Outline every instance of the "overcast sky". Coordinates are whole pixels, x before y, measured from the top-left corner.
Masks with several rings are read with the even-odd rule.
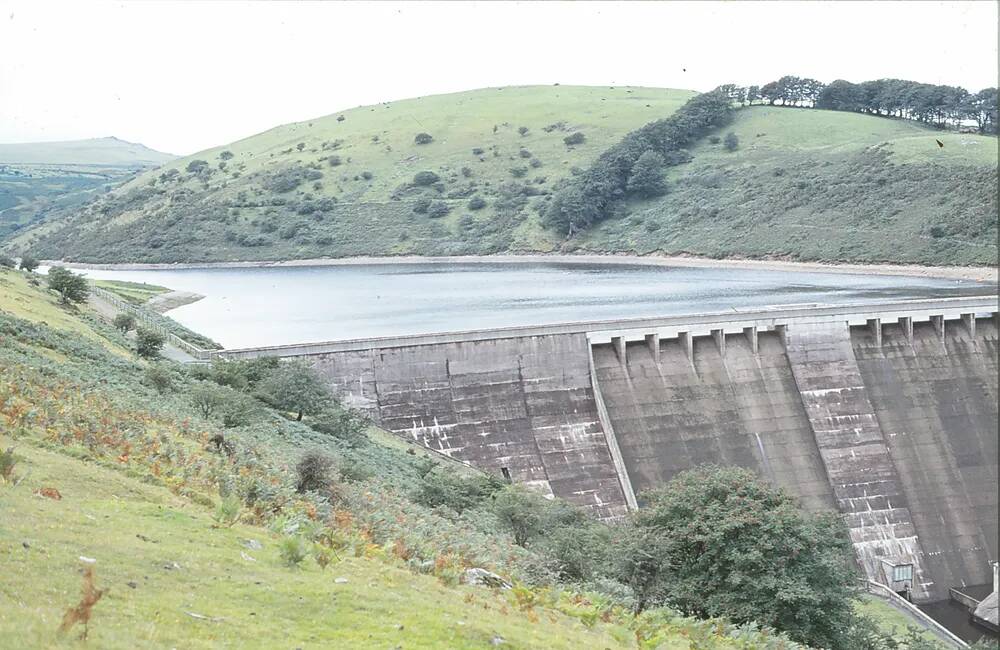
[[[708,90],[722,83],[761,84],[785,74],[857,81],[886,77],[959,85],[974,91],[997,84],[997,2],[687,2],[600,3],[524,2],[456,3],[157,2],[127,3],[0,1],[0,143],[113,136],[182,155],[258,133],[273,126],[381,101],[482,87],[518,84],[640,85]]]

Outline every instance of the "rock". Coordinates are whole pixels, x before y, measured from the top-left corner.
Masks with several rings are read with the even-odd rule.
[[[170,563],[165,564],[164,563],[163,568],[167,570],[179,570],[182,568],[181,567],[178,563],[174,562],[170,562]]]
[[[130,581],[126,583],[128,587],[129,587],[132,589],[136,589],[137,587],[137,583],[133,581]]]
[[[501,645],[507,642],[505,640],[501,635],[494,635],[490,641],[490,645],[497,646]]]
[[[79,560],[85,563],[91,564],[96,563],[97,560],[95,558],[91,558],[84,556],[79,556]]]
[[[348,583],[348,579],[343,577],[338,577],[333,581],[337,584],[343,584]]]
[[[28,549],[30,549],[30,545],[27,541],[23,541],[22,544],[23,548]]]
[[[252,539],[247,539],[243,541],[243,545],[247,548],[251,550],[263,550],[263,545],[259,541]]]
[[[502,589],[511,589],[512,585],[500,576],[496,574],[481,568],[468,568],[464,573],[462,579],[462,583],[472,585],[479,585]]]

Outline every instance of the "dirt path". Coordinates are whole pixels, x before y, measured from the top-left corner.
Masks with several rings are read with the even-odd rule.
[[[88,297],[88,305],[102,318],[110,322],[121,312],[115,305],[99,296],[92,293]],[[170,360],[183,363],[189,363],[195,361],[193,357],[185,351],[166,341],[160,355]],[[130,339],[134,339],[135,335],[132,331],[127,334]]]

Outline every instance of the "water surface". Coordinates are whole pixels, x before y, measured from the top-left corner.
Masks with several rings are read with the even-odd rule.
[[[997,287],[969,281],[914,277],[785,271],[552,262],[530,263],[431,263],[296,267],[174,269],[137,271],[83,270],[92,278],[146,282],[205,295],[203,300],[169,311],[169,316],[230,348],[578,321],[661,316],[807,303],[835,304],[995,293]]]

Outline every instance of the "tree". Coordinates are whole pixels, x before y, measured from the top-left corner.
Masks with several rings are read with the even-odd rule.
[[[734,132],[730,131],[724,138],[723,144],[726,150],[731,152],[736,150],[739,146],[739,138]]]
[[[544,518],[543,513],[543,497],[520,485],[509,485],[495,494],[492,510],[502,526],[511,532],[516,544],[523,547],[542,531]]]
[[[52,267],[48,273],[48,286],[60,294],[60,301],[65,304],[84,302],[89,294],[89,288],[85,278],[81,275],[74,274],[63,267]]]
[[[131,314],[123,311],[115,316],[112,322],[113,326],[124,334],[135,328],[136,324],[136,318]]]
[[[209,165],[207,161],[198,159],[196,159],[189,162],[186,167],[186,171],[190,173],[196,174],[201,172],[202,170],[207,169]]]
[[[38,260],[28,256],[23,256],[20,262],[20,269],[29,272],[33,272],[38,268],[39,264]]]
[[[165,336],[154,330],[142,327],[136,329],[136,351],[139,356],[149,359],[157,358],[164,345],[165,341]]]
[[[853,576],[851,543],[843,522],[833,513],[810,515],[800,510],[794,498],[760,480],[746,469],[705,466],[677,474],[664,488],[643,495],[648,505],[634,516],[637,528],[661,536],[665,543],[657,548],[667,564],[658,570],[669,576],[663,587],[663,601],[699,617],[725,617],[739,623],[753,621],[785,631],[796,641],[833,650],[847,650],[843,638],[851,624]]]
[[[225,394],[219,387],[207,382],[201,382],[191,393],[191,398],[195,407],[201,414],[206,419],[212,416],[215,411],[225,403]]]
[[[645,198],[662,195],[666,190],[663,174],[664,166],[664,157],[653,150],[648,150],[641,155],[632,167],[627,183],[627,189],[629,193]]]
[[[330,395],[326,384],[314,369],[300,362],[289,362],[281,364],[258,385],[258,393],[261,398],[276,408],[297,413],[296,420],[301,421],[303,416],[319,413],[330,401]]]

